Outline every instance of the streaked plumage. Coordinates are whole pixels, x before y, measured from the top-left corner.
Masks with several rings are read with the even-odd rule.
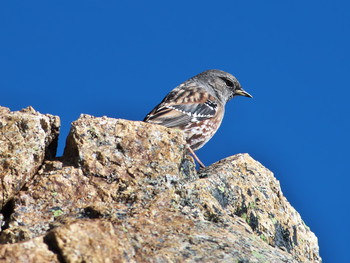
[[[145,117],[144,121],[150,123],[159,124],[171,128],[177,128],[182,129],[185,133],[188,146],[190,151],[201,165],[204,166],[193,152],[201,148],[215,133],[221,124],[224,114],[225,104],[235,96],[239,95],[248,97],[252,97],[249,93],[245,92],[236,78],[230,74],[226,72],[218,70],[207,70],[193,77],[181,84],[170,92],[159,105],[158,105]]]

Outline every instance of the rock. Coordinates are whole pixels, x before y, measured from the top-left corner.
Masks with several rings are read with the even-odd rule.
[[[56,229],[49,234],[48,237],[50,244],[54,244],[64,262],[102,262],[136,262],[134,259],[135,253],[135,249],[127,238],[127,234],[123,229],[114,226],[111,222],[103,220],[79,220],[75,222]]]
[[[181,162],[184,156],[185,142],[181,131],[176,131],[142,122],[134,122],[105,118],[95,118],[84,114],[80,119],[73,123],[67,142],[64,159],[77,167],[63,165],[62,161],[46,161],[38,173],[35,179],[26,191],[21,191],[14,200],[13,211],[8,220],[7,227],[0,235],[0,243],[13,243],[29,239],[44,234],[60,221],[70,218],[94,217],[98,216],[103,217],[124,216],[132,203],[135,210],[136,205],[146,207],[156,194],[168,187],[166,181],[172,182],[177,180]]]
[[[22,188],[24,184],[30,181],[42,163],[45,157],[50,158],[55,156],[57,144],[60,122],[59,118],[48,114],[44,115],[37,112],[31,107],[15,112],[10,112],[9,108],[0,107],[0,194],[0,209]]]
[[[62,162],[56,161],[46,161],[33,181],[25,191],[20,191],[13,201],[13,212],[10,217],[8,222],[8,226],[0,235],[0,243],[13,243],[33,238],[37,236],[46,234],[51,228],[58,224],[58,219],[66,216],[72,213],[76,215],[79,210],[89,206],[90,202],[94,201],[98,188],[91,185],[88,178],[84,176],[81,170],[70,166],[63,167]],[[100,199],[95,202],[97,206]],[[102,188],[102,182],[98,185]]]
[[[45,242],[48,252],[53,252],[61,262],[321,262],[318,251],[317,239],[284,197],[279,184],[270,171],[246,154],[239,154],[225,159],[197,172],[192,158],[186,155],[185,142],[181,131],[141,122],[136,122],[105,117],[97,118],[83,114],[71,127],[63,159],[46,160],[32,181],[8,203],[10,213],[4,216],[5,228],[0,235],[0,241],[6,244],[7,257],[30,242]]]
[[[246,232],[244,225],[232,224],[227,228],[216,226],[209,222],[186,219],[184,215],[177,214],[169,211],[161,214],[152,212],[140,214],[136,217],[119,222],[100,220],[79,220],[54,230],[49,235],[49,244],[54,244],[64,262],[231,262],[235,259],[239,262],[290,262],[298,262],[287,253],[276,248],[271,247],[257,238],[253,239],[250,232]]]
[[[8,244],[0,246],[0,263],[34,263],[39,262],[56,263],[60,262],[58,259],[57,255],[50,250],[47,245],[44,241],[43,237],[38,237],[28,241],[15,244]]]
[[[68,137],[64,155],[66,161],[82,168],[85,174],[107,178],[109,181],[118,180],[124,180],[128,181],[133,178],[140,176],[146,176],[151,177],[160,173],[164,174],[176,174],[184,154],[185,148],[185,142],[183,133],[179,130],[170,130],[160,126],[155,127],[150,124],[142,122],[132,122],[120,119],[113,119],[105,117],[97,118],[87,115],[82,115],[77,121],[73,122],[70,133]]]
[[[316,262],[320,261],[319,254],[318,241],[316,237],[305,224],[298,213],[290,204],[283,195],[279,183],[270,171],[252,158],[247,154],[240,154],[227,158],[201,170],[199,173],[199,177],[204,179],[192,183],[188,188],[192,195],[202,195],[199,199],[199,204],[206,210],[208,216],[225,224],[227,219],[224,215],[232,216],[235,215],[241,217],[246,221],[257,236],[270,245],[292,254],[295,258],[301,262]]]

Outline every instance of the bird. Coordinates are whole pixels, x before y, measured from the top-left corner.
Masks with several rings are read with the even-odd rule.
[[[201,168],[206,167],[194,152],[203,147],[213,136],[220,126],[224,116],[225,108],[226,103],[236,96],[243,96],[253,98],[250,94],[244,90],[238,80],[231,74],[221,70],[212,69],[203,72],[189,79],[178,86],[168,93],[162,101],[144,118],[144,122],[161,125],[170,128],[178,128],[184,132],[188,151],[197,161]]]

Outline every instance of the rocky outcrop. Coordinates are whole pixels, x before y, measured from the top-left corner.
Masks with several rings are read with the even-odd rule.
[[[181,131],[151,124],[104,117],[98,118],[83,114],[72,126],[62,158],[42,160],[23,187],[19,185],[18,190],[9,195],[2,211],[4,224],[0,236],[0,262],[39,262],[70,262],[321,262],[318,251],[317,239],[283,195],[278,182],[270,171],[246,154],[239,154],[225,159],[196,172],[192,158],[186,155],[185,141]],[[46,146],[41,148],[41,155],[45,156],[51,147],[48,139]],[[8,179],[18,175],[11,170],[5,170]],[[26,136],[33,137],[37,130],[26,130]],[[52,129],[47,129],[46,136],[52,138]],[[22,146],[25,153],[30,150]]]
[[[17,112],[10,112],[9,108],[0,107],[0,178],[1,182],[0,187],[0,209],[22,188],[25,183],[29,182],[43,162],[45,156],[48,158],[55,155],[56,151],[60,122],[59,118],[48,114],[44,115],[40,114],[30,107]]]

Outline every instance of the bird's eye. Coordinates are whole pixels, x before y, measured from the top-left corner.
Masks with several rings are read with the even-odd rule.
[[[226,78],[222,77],[220,78],[225,82],[228,87],[233,87],[234,85],[232,81]]]

